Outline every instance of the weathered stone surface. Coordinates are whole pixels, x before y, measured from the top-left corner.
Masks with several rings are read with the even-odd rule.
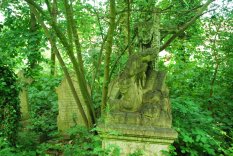
[[[108,97],[109,97],[108,104],[109,109],[104,118],[104,123],[99,124],[100,131],[99,131],[103,139],[103,148],[107,148],[113,144],[121,149],[120,156],[125,156],[139,150],[143,150],[145,156],[158,156],[162,155],[162,150],[168,150],[168,146],[177,138],[177,133],[171,128],[172,122],[171,110],[169,98],[169,90],[165,83],[166,76],[166,72],[160,71],[157,66],[158,58],[158,54],[160,50],[160,36],[159,27],[160,19],[157,13],[153,15],[146,15],[142,18],[142,22],[139,22],[138,29],[138,35],[139,53],[132,54],[129,58],[123,71],[115,80],[110,83]]]
[[[159,51],[160,47],[160,19],[159,12],[162,11],[158,8],[152,7],[151,10],[151,12],[155,12],[152,14],[148,14],[148,12],[141,13],[140,21],[138,21],[137,25],[136,23],[137,41],[141,52],[147,49],[152,47],[157,51]]]
[[[120,156],[125,156],[138,150],[144,151],[144,155],[147,156],[162,155],[162,150],[168,150],[168,146],[177,138],[177,133],[171,128],[172,120],[169,96],[169,90],[165,84],[166,72],[154,70],[150,64],[154,57],[153,49],[147,49],[144,53],[132,55],[128,61],[125,68],[118,78],[111,83],[109,89],[109,102],[108,100],[109,108],[109,112],[106,113],[104,124],[99,124],[100,129],[100,133],[103,139],[103,148],[107,148],[113,144],[121,149]]]
[[[165,145],[161,143],[150,143],[142,142],[128,141],[126,137],[125,140],[104,140],[103,142],[103,146],[105,149],[109,148],[114,145],[115,146],[119,148],[120,148],[120,156],[127,156],[130,154],[132,154],[138,151],[142,151],[143,155],[144,156],[162,156],[162,151],[167,151],[169,144]]]
[[[70,88],[66,79],[64,79],[59,87],[57,87],[56,91],[58,95],[58,105],[59,113],[57,119],[57,121],[58,129],[63,132],[75,125],[77,124],[80,125],[85,126],[84,122],[81,115],[77,105],[73,96]],[[72,76],[72,79],[77,93],[81,103],[83,107],[86,114],[87,114],[87,109],[84,104],[84,100],[82,95],[81,94],[79,86],[77,80],[75,76]],[[86,116],[88,117],[88,120],[90,120],[90,116]]]
[[[27,85],[31,83],[31,80],[29,78],[25,78],[23,71],[19,71],[18,74],[17,74],[20,79],[20,81],[23,85],[22,90],[20,92],[19,96],[20,100],[20,104],[21,118],[22,120],[26,120],[29,119],[29,105],[28,96]]]
[[[29,118],[29,107],[28,98],[28,94],[27,89],[23,88],[25,89],[22,89],[19,96],[20,96],[20,106],[21,116],[22,120],[25,120]]]
[[[174,139],[177,138],[177,134],[173,129],[169,128],[144,127],[140,126],[130,126],[123,124],[120,124],[116,125],[104,125],[100,126],[102,127],[101,135],[103,139],[103,143],[102,144],[103,148],[107,149],[112,146],[114,146],[120,148],[120,155],[122,156],[126,156],[139,150],[143,151],[143,156],[159,156],[163,155],[161,151],[167,151],[170,144],[173,143]]]
[[[110,84],[109,91],[109,101],[110,111],[107,116],[111,122],[118,124],[127,124],[149,126],[163,127],[170,128],[172,119],[171,114],[170,104],[169,97],[169,92],[167,87],[165,83],[166,72],[153,70],[150,63],[154,57],[153,49],[149,49],[143,53],[139,54],[134,54],[129,60],[126,67],[117,79]]]

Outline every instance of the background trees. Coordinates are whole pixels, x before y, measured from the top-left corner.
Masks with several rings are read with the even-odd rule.
[[[168,83],[171,90],[174,124],[180,135],[174,146],[178,155],[186,153],[196,155],[204,154],[213,155],[230,152],[232,139],[232,118],[229,113],[232,109],[232,61],[232,2],[225,0],[218,4],[212,0],[207,1],[193,0],[174,1],[130,0],[114,0],[97,2],[76,0],[49,1],[29,0],[22,1],[14,0],[3,0],[1,4],[1,12],[6,19],[0,25],[0,59],[6,64],[11,66],[15,71],[24,69],[27,76],[31,77],[35,80],[34,89],[42,92],[52,90],[56,84],[49,89],[39,85],[41,82],[46,83],[43,77],[48,77],[48,82],[58,78],[62,75],[66,76],[87,127],[93,128],[101,114],[105,109],[107,100],[108,84],[122,69],[128,57],[133,53],[140,52],[142,43],[139,36],[144,31],[153,36],[153,31],[148,30],[153,25],[148,25],[148,29],[143,25],[153,19],[154,14],[160,14],[160,28],[161,56],[157,67],[161,70],[168,70]],[[81,89],[81,93],[85,99],[85,103],[92,118],[89,122],[70,77],[70,73],[75,73]],[[34,101],[36,111],[42,103]],[[46,102],[52,109],[56,102]],[[31,92],[32,97],[40,98]]]

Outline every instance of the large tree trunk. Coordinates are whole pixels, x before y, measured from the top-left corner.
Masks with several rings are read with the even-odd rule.
[[[116,14],[115,5],[115,0],[110,0],[110,19],[108,33],[106,44],[105,61],[104,78],[102,93],[102,99],[101,110],[102,114],[104,113],[106,106],[108,90],[108,86],[110,79],[109,81],[109,77],[110,59],[112,51],[113,39],[113,38],[115,26],[115,18]]]
[[[88,120],[78,96],[73,83],[68,71],[68,70],[59,52],[56,45],[53,40],[53,38],[49,30],[44,23],[44,22],[41,18],[39,13],[38,12],[35,8],[35,7],[31,5],[31,3],[28,4],[31,6],[32,10],[36,17],[38,21],[42,27],[45,33],[45,36],[48,38],[51,45],[52,46],[55,48],[54,51],[57,58],[67,79],[68,83],[70,87],[76,103],[80,111],[82,117],[86,126],[88,127],[92,127],[92,125]],[[29,2],[27,0],[25,1]]]

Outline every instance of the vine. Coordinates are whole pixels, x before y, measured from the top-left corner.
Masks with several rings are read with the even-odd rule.
[[[16,76],[12,70],[9,66],[3,65],[0,61],[0,137],[6,138],[6,140],[13,146],[17,145],[16,144],[17,132],[19,125],[20,115],[20,111],[19,92],[19,88],[17,84],[17,80]]]

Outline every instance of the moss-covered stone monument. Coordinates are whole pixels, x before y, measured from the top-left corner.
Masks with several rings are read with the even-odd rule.
[[[156,62],[158,59],[159,47],[159,16],[155,14],[150,22],[152,26],[148,28],[154,30],[149,30],[151,37],[149,40],[147,35],[140,35],[147,37],[146,40],[140,39],[139,35],[139,41],[142,40],[140,52],[132,54],[129,58],[125,67],[121,74],[113,81],[109,84],[108,105],[109,110],[107,110],[104,118],[104,122],[99,124],[100,129],[100,133],[103,139],[103,148],[107,148],[113,145],[120,147],[120,156],[125,156],[139,150],[143,151],[145,156],[161,156],[163,150],[168,150],[168,146],[177,138],[177,133],[171,128],[172,122],[171,108],[169,98],[169,90],[165,83],[166,75],[166,71],[160,71],[156,66]]]
[[[57,118],[57,122],[58,128],[61,132],[65,132],[70,128],[76,125],[78,125],[85,126],[84,122],[81,116],[80,112],[73,96],[71,90],[69,86],[66,78],[64,78],[59,87],[58,86],[56,90],[58,97],[58,103],[59,113]],[[80,99],[80,101],[83,105],[84,107],[84,111],[87,111],[87,109],[84,104],[84,100],[82,95],[81,94],[77,79],[76,78],[75,76],[72,76],[72,80],[74,84],[76,91]],[[88,117],[90,121],[90,116],[88,116]]]

